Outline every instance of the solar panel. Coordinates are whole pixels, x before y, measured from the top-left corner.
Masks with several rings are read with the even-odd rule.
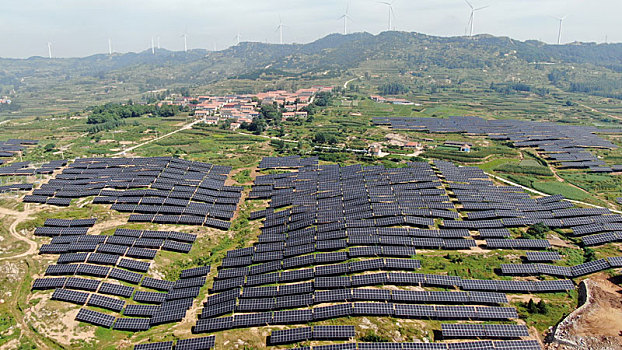
[[[124,316],[150,317],[154,314],[159,310],[160,306],[156,305],[146,305],[134,304],[130,304],[125,307],[123,312]]]
[[[64,286],[68,278],[66,277],[62,277],[58,278],[39,278],[34,280],[32,288],[34,290],[41,290],[61,288]]]
[[[166,342],[159,342],[142,344],[138,344],[134,346],[134,350],[172,350],[173,348],[173,341],[168,341]]]
[[[112,327],[115,317],[110,315],[95,311],[81,308],[76,316],[76,320],[83,322],[90,323],[97,326],[108,328]]]
[[[115,284],[103,282],[100,287],[98,292],[102,294],[106,294],[119,296],[129,298],[132,294],[134,292],[134,288],[132,287]]]
[[[215,336],[207,336],[209,337],[196,338],[179,340],[175,346],[175,350],[206,350],[211,349],[215,347]]]
[[[119,312],[122,310],[125,305],[125,301],[109,297],[103,296],[96,294],[92,294],[87,303],[87,305],[92,306],[100,307],[106,309]]]
[[[113,268],[113,270],[112,268],[108,277],[114,279],[130,283],[137,284],[140,282],[144,275],[116,268]]]
[[[144,318],[117,318],[114,323],[113,329],[120,330],[137,332],[138,331],[147,331],[150,327],[150,319]]]
[[[72,289],[76,289],[90,291],[96,291],[98,288],[101,282],[97,280],[87,279],[83,278],[69,277],[65,284],[65,288]]]
[[[147,272],[150,266],[150,263],[134,260],[122,258],[116,266],[121,267],[129,270],[141,272]]]
[[[172,289],[175,283],[170,281],[160,280],[148,277],[145,277],[142,281],[141,286],[148,288],[164,291],[168,291]]]
[[[203,267],[199,267],[183,270],[182,271],[180,275],[180,278],[184,279],[185,278],[190,278],[195,277],[206,276],[209,274],[210,270],[210,266],[201,266]]]
[[[350,339],[355,337],[355,326],[314,326],[312,332],[312,339],[317,340],[343,340]]]
[[[63,301],[74,303],[80,305],[84,305],[86,302],[89,295],[88,293],[75,291],[66,289],[55,289],[54,293],[53,293],[51,298],[54,300],[58,300]]]

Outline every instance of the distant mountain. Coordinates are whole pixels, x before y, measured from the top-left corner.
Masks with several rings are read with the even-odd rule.
[[[437,68],[454,70],[483,69],[500,69],[511,64],[549,63],[587,65],[616,73],[622,72],[622,44],[575,43],[564,45],[551,45],[536,41],[519,41],[504,37],[481,35],[474,37],[438,37],[415,33],[393,32],[377,34],[359,33],[347,35],[333,34],[308,44],[281,45],[246,42],[222,51],[191,50],[186,53],[159,49],[154,56],[149,50],[138,53],[115,54],[111,56],[100,54],[82,58],[68,58],[50,59],[39,57],[24,59],[0,59],[0,95],[16,89],[15,99],[23,108],[35,103],[34,96],[47,95],[40,106],[69,99],[91,100],[83,96],[96,95],[98,101],[118,99],[148,91],[176,86],[196,86],[207,85],[224,79],[257,77],[266,72],[286,76],[332,71],[338,75],[374,61],[386,61],[388,65],[404,70],[432,69]],[[88,91],[76,91],[75,86],[86,86]],[[55,91],[49,97],[47,91]]]

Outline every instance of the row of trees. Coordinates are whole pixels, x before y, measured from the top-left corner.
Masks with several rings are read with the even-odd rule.
[[[87,124],[94,125],[88,129],[89,133],[96,133],[102,131],[111,130],[120,126],[125,125],[125,119],[134,118],[145,116],[160,117],[170,117],[188,110],[179,106],[165,105],[161,106],[151,105],[138,105],[134,104],[130,101],[126,104],[109,103],[105,105],[90,107],[91,114],[87,117]]]

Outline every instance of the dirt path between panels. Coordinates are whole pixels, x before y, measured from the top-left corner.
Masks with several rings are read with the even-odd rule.
[[[9,232],[12,236],[18,240],[26,243],[29,247],[25,252],[15,255],[10,256],[0,257],[0,261],[6,260],[17,259],[36,254],[38,247],[37,242],[17,232],[17,227],[20,223],[29,219],[31,212],[26,206],[24,212],[15,211],[8,209],[4,208],[0,208],[0,214],[8,216],[14,218],[14,219],[9,228]]]

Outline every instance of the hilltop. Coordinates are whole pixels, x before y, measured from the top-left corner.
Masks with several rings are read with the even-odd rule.
[[[165,89],[191,88],[200,90],[221,89],[254,90],[259,90],[261,86],[247,81],[264,81],[274,85],[294,79],[299,85],[306,82],[329,83],[343,81],[361,74],[380,75],[390,80],[408,77],[414,90],[433,92],[432,86],[441,87],[440,79],[467,86],[471,89],[489,88],[491,83],[521,82],[542,88],[551,85],[566,91],[594,94],[617,99],[622,96],[622,61],[622,44],[575,43],[566,45],[550,45],[536,41],[518,41],[510,38],[481,35],[474,37],[437,37],[417,33],[385,32],[377,35],[362,33],[346,35],[332,34],[311,43],[282,45],[246,42],[222,51],[191,50],[186,53],[159,49],[154,56],[150,50],[134,53],[106,55],[100,54],[82,58],[56,58],[0,59],[0,95],[10,95],[19,108],[15,116],[76,111],[90,105],[111,101],[139,99]],[[239,84],[222,84],[231,79],[248,82]]]

